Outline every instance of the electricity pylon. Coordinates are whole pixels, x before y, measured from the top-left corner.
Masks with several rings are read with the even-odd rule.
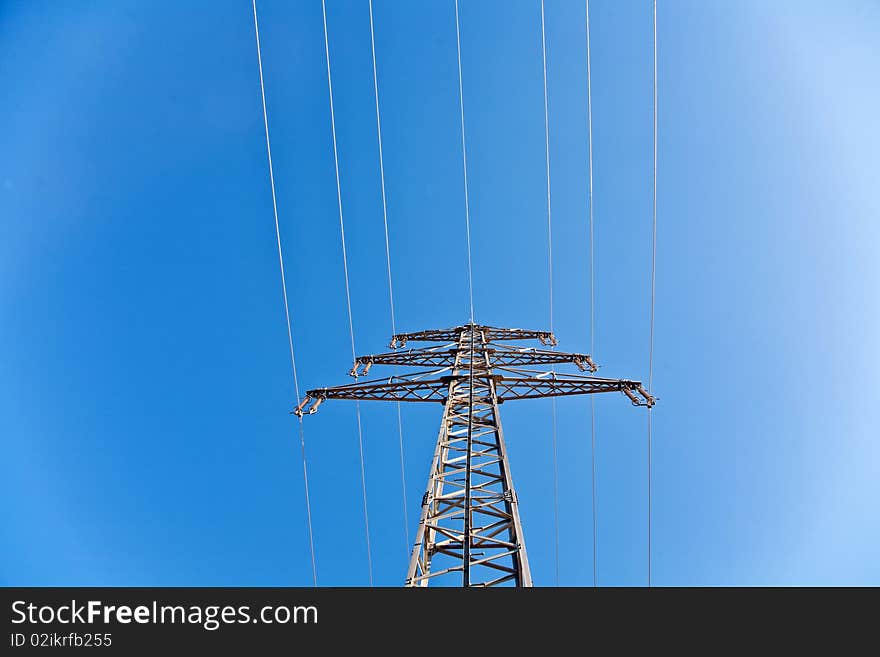
[[[537,340],[544,346],[554,347],[557,341],[551,332],[488,327],[471,323],[454,328],[393,335],[390,353],[357,357],[349,374],[355,377],[366,375],[373,365],[393,365],[434,368],[378,380],[311,390],[294,411],[298,415],[313,414],[325,399],[342,399],[440,403],[445,405],[406,580],[406,586],[449,583],[461,573],[460,583],[467,588],[498,585],[533,586],[516,496],[512,481],[498,405],[509,400],[622,391],[634,405],[651,407],[655,401],[639,382],[526,369],[522,366],[573,363],[583,372],[598,370],[589,355],[558,352],[554,350],[498,344],[506,341]],[[408,342],[441,343],[435,346],[403,350]]]

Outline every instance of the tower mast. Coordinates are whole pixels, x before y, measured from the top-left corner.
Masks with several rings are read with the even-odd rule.
[[[366,374],[374,364],[432,368],[385,379],[311,390],[295,410],[296,415],[313,414],[325,399],[344,399],[442,403],[444,408],[406,580],[406,586],[451,585],[478,587],[502,585],[533,586],[520,516],[503,435],[499,407],[505,401],[567,395],[623,392],[634,405],[652,407],[655,399],[636,381],[532,370],[524,367],[570,363],[591,374],[597,369],[589,355],[504,344],[511,341],[538,340],[542,346],[556,346],[553,333],[468,324],[448,329],[393,335],[390,353],[357,357],[350,374],[355,377]],[[407,342],[440,343],[433,346],[405,350]]]

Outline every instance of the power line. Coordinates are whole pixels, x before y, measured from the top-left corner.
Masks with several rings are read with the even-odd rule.
[[[396,329],[390,254],[390,249],[387,211],[387,203],[385,185],[384,164],[379,99],[377,69],[375,47],[374,26],[372,0],[369,0],[369,9],[372,63],[373,69],[377,131],[382,203],[388,285],[392,335],[396,334]]]
[[[658,131],[658,104],[657,45],[657,2],[654,0],[653,5],[653,187],[652,238],[651,273],[650,331],[649,346],[649,363],[648,392],[651,393],[653,377],[654,328],[655,308],[656,250],[657,232],[657,153]],[[652,518],[652,436],[651,411],[649,407],[647,415],[648,486],[648,587],[652,585],[651,572],[651,540]]]
[[[268,122],[261,52],[256,0],[252,0],[262,104],[270,181],[279,262],[290,355],[296,399],[298,404],[300,396],[292,332],[291,314],[289,308],[278,214]],[[299,431],[304,480],[310,551],[314,585],[317,586],[316,562],[313,535],[304,433],[302,417],[299,416]]]
[[[547,192],[548,261],[549,297],[549,328],[552,334],[553,328],[553,276],[552,243],[551,197],[550,174],[549,124],[547,71],[544,4],[542,0],[541,5],[541,24],[544,106],[545,140],[545,149]],[[554,522],[555,544],[555,585],[559,586],[559,540],[558,477],[557,419],[556,398],[551,400],[552,410],[552,438],[554,485]]]
[[[386,260],[392,335],[396,335],[396,325],[390,255],[390,249],[385,182],[382,137],[380,115],[378,83],[375,44],[372,0],[369,1],[371,48],[374,82],[377,132],[381,188]],[[402,489],[404,537],[405,553],[409,555],[408,518],[406,495],[405,462],[402,429],[401,403],[397,402],[397,411]]]
[[[460,35],[459,2],[455,0],[456,38],[459,88],[461,135],[464,181],[465,210],[466,226],[468,279],[470,322],[474,322],[473,283],[469,209],[468,179],[466,149],[465,127],[463,101],[463,92]]]
[[[357,359],[354,336],[350,289],[345,238],[344,224],[336,133],[328,34],[327,26],[326,3],[322,0],[322,11],[330,108],[332,137],[336,182],[342,252],[345,281],[345,287],[352,356],[353,361]],[[364,455],[362,425],[359,404],[356,404],[356,411],[359,445],[365,533],[370,586],[373,585],[372,563],[370,542]]]
[[[550,166],[549,143],[549,120],[546,51],[544,8],[544,0],[541,4],[541,22],[543,77],[545,134],[545,153],[547,188],[548,247],[549,255],[548,261],[549,285],[549,330],[553,332],[553,278],[552,255],[552,233],[551,210]]]
[[[589,0],[586,0],[586,45],[587,91],[588,143],[589,205],[589,239],[590,299],[590,354],[595,358],[595,266],[593,196],[593,149],[592,126],[591,70],[590,34],[589,13]],[[595,399],[591,396],[590,403],[591,450],[592,478],[592,519],[593,541],[593,579],[594,587],[598,586],[597,567],[597,538],[598,534],[597,515],[596,445],[596,416]]]

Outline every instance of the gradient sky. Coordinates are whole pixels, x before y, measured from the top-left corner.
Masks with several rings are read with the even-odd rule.
[[[0,583],[8,585],[311,585],[302,476],[273,223],[250,2],[5,2],[0,5],[0,444]],[[659,1],[660,132],[654,413],[653,580],[659,585],[880,584],[880,434],[877,415],[880,318],[880,4],[873,2]],[[464,0],[460,11],[477,321],[546,329],[549,312],[540,3]],[[400,330],[450,326],[467,321],[464,217],[453,3],[374,1],[395,303]],[[351,365],[319,0],[258,3],[278,200],[301,387],[342,384]],[[604,377],[647,377],[651,215],[651,2],[596,0],[591,5],[597,325],[595,356]],[[360,353],[383,351],[390,333],[367,1],[327,1],[355,336]],[[562,350],[586,351],[589,344],[585,3],[549,0],[546,5],[554,257],[554,325]],[[646,414],[616,394],[598,397],[598,583],[635,586],[646,583]],[[404,406],[408,527],[404,527],[395,407],[362,404],[375,583],[402,583],[440,417],[440,406]],[[368,583],[354,405],[338,401],[305,420],[320,585],[364,585]],[[533,575],[537,585],[552,585],[555,571],[549,401],[505,403],[503,417]],[[559,400],[560,584],[593,585],[588,404],[583,397]]]

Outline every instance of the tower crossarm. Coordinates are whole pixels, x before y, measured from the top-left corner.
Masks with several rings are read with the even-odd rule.
[[[307,391],[306,396],[293,412],[297,415],[313,414],[324,400],[331,399],[365,400],[411,402],[438,402],[442,404],[446,402],[450,381],[461,377],[448,376],[435,378],[415,379],[392,378],[317,389]]]
[[[540,349],[488,344],[480,349],[478,353],[484,353],[489,356],[494,367],[561,364],[573,363],[582,371],[596,372],[598,368],[588,354],[571,353]],[[440,348],[436,347],[396,351],[385,353],[358,357],[349,373],[352,377],[366,375],[373,365],[387,365],[421,367],[451,367],[455,364],[458,353],[457,345],[450,345]]]
[[[655,399],[644,388],[640,382],[622,379],[608,379],[596,377],[556,374],[549,372],[543,375],[517,377],[495,376],[497,394],[499,403],[505,401],[560,396],[604,393],[609,392],[621,392],[629,398],[633,405],[652,407],[655,403]]]
[[[414,349],[362,356],[357,357],[353,366],[349,373],[352,377],[366,375],[373,365],[389,365],[419,367],[452,367],[455,363],[458,350],[452,345],[445,345],[441,347],[435,347]]]
[[[653,407],[655,400],[638,381],[610,379],[547,372],[526,376],[507,376],[499,374],[490,374],[483,377],[494,381],[498,402],[546,397],[619,392],[627,396],[634,405]],[[293,412],[297,415],[313,414],[324,400],[335,399],[411,402],[434,402],[444,404],[448,401],[448,391],[451,383],[461,382],[468,378],[466,374],[435,376],[431,378],[394,378],[309,390],[306,396]]]
[[[598,368],[589,354],[562,352],[534,348],[514,347],[503,345],[489,345],[486,350],[491,360],[493,367],[506,367],[528,365],[563,364],[573,363],[582,371],[596,372]]]
[[[482,340],[489,342],[503,340],[537,340],[543,345],[556,346],[556,339],[552,332],[510,328],[499,328],[482,325],[463,325],[454,328],[395,334],[392,338],[390,344],[391,348],[403,347],[410,341],[447,342],[457,342],[463,333],[472,329],[477,333],[481,334]]]

